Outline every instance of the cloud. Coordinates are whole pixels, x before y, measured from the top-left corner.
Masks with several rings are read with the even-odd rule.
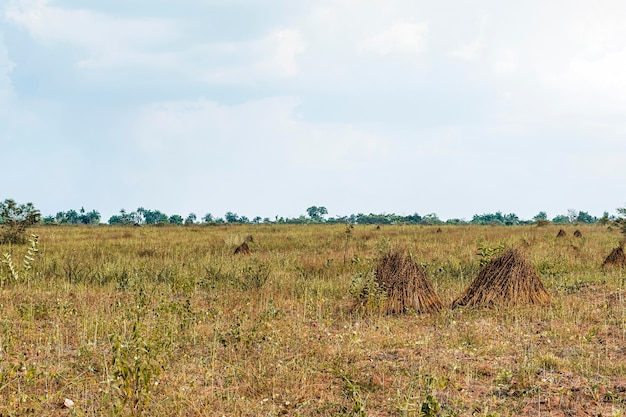
[[[303,169],[319,169],[327,171],[348,171],[364,166],[374,158],[383,158],[391,153],[388,143],[376,135],[356,126],[337,124],[314,124],[297,118],[297,108],[300,101],[292,97],[272,97],[248,102],[238,105],[228,106],[204,99],[198,100],[154,103],[141,110],[133,127],[132,136],[140,153],[148,154],[155,160],[177,160],[184,165],[187,159],[209,158],[224,168],[242,165],[255,165],[261,161],[274,165],[298,166]]]
[[[59,44],[65,44],[77,47],[83,50],[84,56],[76,65],[84,68],[107,66],[127,66],[137,62],[145,62],[147,56],[153,56],[178,35],[179,29],[176,25],[166,19],[152,18],[122,18],[101,14],[85,9],[64,9],[50,6],[47,0],[13,1],[4,12],[7,21],[25,28],[36,41],[49,47],[54,47]]]
[[[385,57],[393,54],[410,55],[422,53],[427,49],[428,23],[412,23],[404,21],[399,21],[394,23],[387,29],[363,40],[360,44],[358,49],[363,53],[372,53],[381,57]]]
[[[201,37],[192,41],[187,40],[183,23],[168,18],[124,18],[98,13],[85,9],[64,9],[50,6],[47,0],[15,1],[6,9],[5,16],[7,21],[25,28],[36,42],[51,48],[64,44],[79,48],[83,54],[75,64],[77,68],[88,71],[119,71],[129,68],[139,68],[152,74],[159,72],[173,74],[183,77],[193,77],[198,81],[210,83],[241,83],[245,84],[267,78],[294,76],[298,71],[296,56],[304,51],[305,45],[299,32],[291,28],[275,28],[265,35],[257,39],[236,41],[217,41],[205,42]]]
[[[9,59],[8,52],[1,32],[0,34],[0,110],[5,110],[1,113],[5,114],[6,109],[8,106],[8,101],[12,93],[12,83],[10,77],[10,73],[16,65]]]

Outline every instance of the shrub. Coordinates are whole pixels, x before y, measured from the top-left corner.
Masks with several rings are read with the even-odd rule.
[[[27,236],[26,232],[28,228],[40,221],[41,213],[30,203],[18,205],[13,199],[7,199],[0,204],[0,223],[1,227],[0,234],[0,244],[19,244],[27,242]]]

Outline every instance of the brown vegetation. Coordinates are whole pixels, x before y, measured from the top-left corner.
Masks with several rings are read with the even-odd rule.
[[[491,307],[501,305],[508,306],[530,304],[543,304],[549,302],[550,298],[535,270],[517,249],[508,249],[500,256],[490,262],[481,269],[477,277],[461,296],[452,303],[452,308],[463,306],[474,307]]]
[[[8,264],[0,261],[0,416],[9,416],[295,416],[416,416],[426,414],[444,416],[619,416],[626,410],[626,375],[624,270],[599,266],[616,245],[617,229],[608,234],[603,225],[495,226],[466,225],[442,226],[444,234],[434,234],[436,227],[388,225],[355,225],[346,244],[345,225],[219,225],[182,227],[104,227],[38,226],[33,229],[42,244],[28,270],[23,268],[29,246],[4,246],[20,279],[13,277]],[[357,296],[356,277],[368,276],[372,283],[382,255],[397,247],[408,248],[427,275],[446,308],[466,288],[482,269],[476,245],[518,247],[524,240],[530,243],[523,253],[540,276],[553,301],[540,309],[533,305],[490,309],[460,308],[427,314],[361,315],[351,309]],[[585,237],[574,253],[570,241],[553,238],[561,226],[570,235],[578,227]],[[249,256],[231,255],[249,233],[255,235]],[[62,407],[67,397],[75,404],[71,409]]]
[[[427,277],[424,269],[409,258],[398,252],[392,252],[384,256],[378,264],[375,276],[377,282],[386,295],[384,312],[388,314],[400,314],[408,312],[425,313],[436,312],[443,308],[443,304]]]
[[[250,253],[250,249],[247,243],[248,242],[243,242],[241,245],[237,246],[235,250],[234,249],[234,254],[248,254]]]
[[[620,245],[612,250],[610,254],[606,258],[603,263],[603,267],[626,267],[626,256],[623,249],[623,245]]]

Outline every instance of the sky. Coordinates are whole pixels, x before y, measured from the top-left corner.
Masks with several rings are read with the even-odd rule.
[[[3,172],[0,198],[32,203],[45,215],[75,209],[98,210],[106,222],[111,215],[141,207],[170,214],[224,215],[228,210],[247,217],[298,217],[310,206],[326,206],[330,217],[360,213],[437,214],[442,220],[502,211],[527,220],[544,210],[550,218],[573,209],[600,216],[626,204],[626,1],[529,0],[524,2],[441,0],[109,0],[96,3],[76,0],[0,0],[0,166]]]

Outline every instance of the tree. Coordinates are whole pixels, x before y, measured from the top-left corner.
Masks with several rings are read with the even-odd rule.
[[[1,228],[0,243],[5,244],[16,244],[27,242],[26,233],[27,229],[40,221],[41,215],[39,211],[30,203],[18,205],[13,199],[7,199],[0,204],[0,222]]]
[[[194,213],[190,213],[185,220],[184,224],[186,225],[190,225],[195,223],[197,218],[196,214]]]
[[[141,207],[137,209],[137,213],[142,217],[145,224],[153,224],[168,223],[169,219],[167,215],[163,213],[158,210],[148,210]],[[141,221],[138,222],[141,223]]]
[[[565,215],[558,215],[552,219],[552,222],[556,224],[565,224],[570,223],[570,219],[569,216]]]
[[[326,208],[322,206],[319,207],[315,206],[311,206],[306,210],[310,218],[314,221],[319,222],[324,220],[323,217],[324,215],[328,214],[328,212]]]
[[[576,222],[585,223],[595,223],[599,220],[597,218],[584,211],[579,211],[578,214],[576,218]]]
[[[205,223],[211,223],[215,221],[215,220],[212,214],[210,213],[208,213],[204,215],[202,219]]]
[[[169,217],[168,221],[170,224],[179,225],[183,225],[183,220],[182,216],[176,214]]]
[[[239,218],[237,214],[229,211],[229,212],[226,213],[224,217],[227,223],[237,223],[239,222]]]
[[[126,213],[125,209],[121,209],[119,215],[115,215],[111,216],[108,222],[111,225],[137,225],[141,224],[141,215],[136,212]]]
[[[535,222],[544,221],[548,221],[548,217],[546,212],[544,211],[540,211],[538,214],[533,217],[533,219]]]

